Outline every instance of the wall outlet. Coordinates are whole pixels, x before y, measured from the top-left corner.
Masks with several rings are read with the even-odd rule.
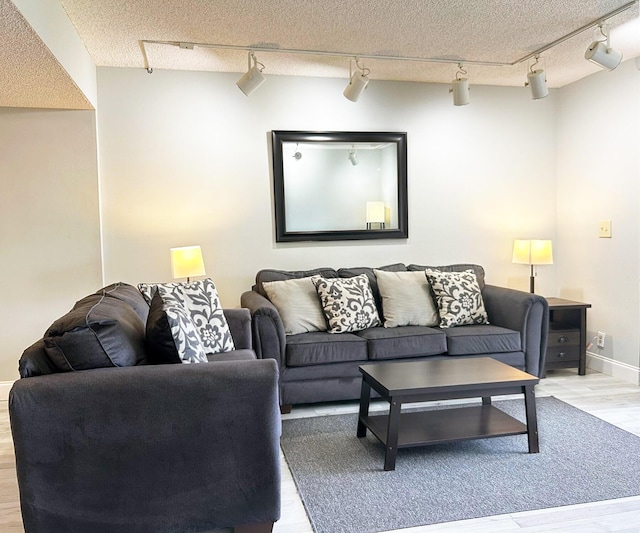
[[[599,235],[598,233],[599,238],[611,238],[611,222],[610,220],[606,220],[604,221],[600,221],[599,224]]]
[[[597,335],[596,344],[598,348],[604,348],[605,342],[605,333],[603,332],[598,332]]]

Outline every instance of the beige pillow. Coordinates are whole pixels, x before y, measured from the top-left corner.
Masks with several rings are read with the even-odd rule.
[[[413,325],[424,326],[437,326],[439,322],[438,310],[433,299],[427,277],[423,271],[409,271],[393,272],[374,269],[382,302],[382,309],[384,317],[384,327],[388,328],[392,327]]]
[[[327,325],[316,289],[310,277],[287,280],[264,282],[263,287],[269,299],[277,309],[283,322],[285,333],[291,335],[315,331],[326,331]]]

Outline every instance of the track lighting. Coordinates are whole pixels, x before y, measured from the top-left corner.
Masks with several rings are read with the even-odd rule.
[[[600,33],[605,37],[605,40],[595,41],[589,45],[585,53],[585,58],[598,65],[611,70],[615,69],[622,61],[622,53],[609,47],[609,35],[604,33],[602,23],[599,26]]]
[[[348,158],[352,165],[354,166],[358,165],[359,161],[358,162],[356,150],[352,148],[348,153]]]
[[[357,58],[355,58],[350,63],[350,79],[349,83],[342,94],[349,100],[353,102],[357,102],[360,96],[366,87],[369,81],[368,74],[370,73],[370,69],[361,66]],[[354,62],[356,67],[356,71],[352,73],[352,66]]]
[[[467,78],[461,78],[460,75],[466,75],[467,73],[460,62],[458,65],[458,70],[456,74],[456,78],[452,82],[452,86],[449,92],[453,94],[453,102],[455,106],[461,106],[469,104],[469,83]]]
[[[262,73],[265,67],[262,63],[258,62],[253,52],[249,50],[248,57],[248,70],[236,83],[239,88],[244,94],[248,96],[256,90],[261,85],[266,81],[266,77]],[[253,61],[253,67],[252,64],[252,59]]]
[[[530,71],[527,75],[527,82],[525,82],[525,86],[529,86],[531,91],[532,97],[535,100],[544,98],[549,94],[546,82],[546,76],[543,69],[533,69],[539,62],[539,56],[535,56],[535,62],[530,66]]]

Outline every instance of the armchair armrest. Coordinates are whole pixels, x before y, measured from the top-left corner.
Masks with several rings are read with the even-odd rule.
[[[255,360],[188,365],[166,365],[100,369],[25,378],[16,382],[10,393],[9,406],[23,519],[26,532],[76,531],[142,533],[174,531],[198,531],[278,520],[280,512],[280,496],[278,374],[274,360]]]
[[[525,353],[526,372],[536,376],[541,376],[544,371],[549,323],[548,302],[541,296],[512,289],[489,285],[485,285],[482,295],[490,323],[520,332],[522,349]]]
[[[286,341],[286,337],[284,327],[280,316],[275,306],[266,298],[255,291],[247,291],[241,295],[241,306],[249,309],[252,317],[252,326],[253,346],[258,358],[272,358],[277,360],[280,369],[284,368]]]
[[[236,350],[247,349],[252,349],[251,316],[248,309],[223,309],[223,312],[228,324],[234,343]]]

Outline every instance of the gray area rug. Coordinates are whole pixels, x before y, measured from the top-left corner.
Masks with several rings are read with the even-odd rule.
[[[538,398],[537,405],[541,453],[528,455],[526,434],[399,450],[395,471],[383,472],[384,448],[369,432],[364,440],[356,437],[357,414],[337,415],[283,421],[282,448],[315,531],[319,533],[370,533],[444,522],[640,495],[640,438],[554,398]],[[518,419],[524,420],[524,402],[519,400],[494,401],[496,406]]]

